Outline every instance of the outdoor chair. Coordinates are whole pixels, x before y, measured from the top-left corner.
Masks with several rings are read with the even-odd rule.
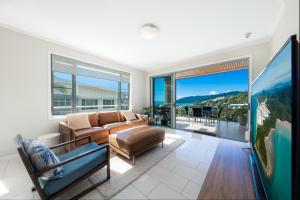
[[[194,107],[192,108],[193,114],[193,116],[196,122],[197,119],[199,119],[201,123],[201,118],[203,117],[202,110],[202,108]]]
[[[221,113],[223,109],[221,108],[220,107],[217,114],[212,113],[214,114],[211,115],[211,117],[213,120],[217,120],[218,123],[220,123]]]
[[[190,107],[186,106],[184,108],[187,120],[188,118],[189,120],[189,108]]]
[[[212,118],[211,119],[212,113],[212,107],[210,106],[204,106],[202,109],[203,116],[204,116],[206,120],[206,125],[208,121],[209,124],[211,124]]]
[[[18,135],[16,139],[17,139],[17,149],[19,154],[34,185],[33,191],[37,190],[38,193],[42,200],[51,199],[55,199],[67,192],[96,172],[106,166],[107,166],[107,177],[99,181],[90,187],[84,190],[80,193],[71,198],[74,199],[78,199],[95,189],[100,185],[106,181],[110,180],[109,146],[106,144],[100,146],[94,142],[91,142],[91,138],[89,136],[70,141],[50,147],[50,149],[54,149],[60,147],[82,140],[88,140],[90,142],[72,151],[66,153],[59,156],[60,162],[56,164],[37,170],[35,168],[31,161],[30,156],[26,151],[24,144],[24,141],[21,135]],[[64,170],[62,177],[45,181],[42,187],[40,177],[46,172],[55,169],[60,166],[63,166]]]

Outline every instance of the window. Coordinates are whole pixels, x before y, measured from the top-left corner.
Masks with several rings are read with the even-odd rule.
[[[114,103],[114,99],[103,99],[103,107],[104,109],[109,108],[114,108],[115,107]]]
[[[98,100],[96,99],[82,99],[81,102],[81,106],[77,106],[80,108],[78,109],[85,110],[97,110],[98,108]]]
[[[88,112],[102,110],[102,109],[109,110],[129,110],[129,102],[130,74],[125,72],[121,72],[104,68],[104,67],[97,66],[85,63],[72,59],[52,54],[51,56],[52,82],[51,88],[52,92],[52,100],[51,104],[52,110],[52,115],[63,115],[74,112]]]
[[[120,98],[121,110],[129,110],[129,83],[127,82],[122,82],[121,85],[121,91]]]
[[[52,82],[53,80],[52,89],[52,114],[55,115],[64,115],[72,112],[72,75],[64,73],[58,72],[53,72],[52,75]]]

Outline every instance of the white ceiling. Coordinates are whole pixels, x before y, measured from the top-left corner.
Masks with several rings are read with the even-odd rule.
[[[0,0],[0,24],[27,33],[92,53],[101,57],[143,70],[149,71],[172,65],[181,60],[248,43],[270,38],[280,16],[283,4],[281,0]],[[153,23],[159,27],[160,33],[156,38],[149,40],[142,39],[139,34],[139,28],[146,23]],[[253,32],[250,39],[243,38],[246,32]]]

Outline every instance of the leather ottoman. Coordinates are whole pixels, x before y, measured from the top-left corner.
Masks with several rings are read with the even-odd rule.
[[[140,126],[128,129],[114,133],[109,135],[109,144],[112,149],[113,150],[129,159],[133,159],[133,165],[135,162],[135,157],[138,155],[160,143],[161,143],[163,148],[163,143],[165,136],[165,131],[162,129],[157,127],[153,127],[145,125],[141,126]]]

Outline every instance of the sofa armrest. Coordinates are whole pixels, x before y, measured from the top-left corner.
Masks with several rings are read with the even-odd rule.
[[[74,140],[70,140],[70,141],[58,144],[51,147],[49,147],[49,149],[53,149],[67,145],[72,143],[76,143],[78,141],[88,139],[89,143],[93,142],[91,140],[91,136],[84,136],[86,137],[82,137]]]
[[[140,119],[145,120],[143,121],[148,121],[148,116],[146,115],[140,114],[136,114],[137,118]]]
[[[74,130],[68,126],[66,122],[63,121],[59,123],[59,133],[61,134],[63,142],[67,142],[70,141],[75,140]],[[68,144],[70,145],[66,145],[66,149],[69,151],[74,149],[75,148],[75,144],[73,143]]]

